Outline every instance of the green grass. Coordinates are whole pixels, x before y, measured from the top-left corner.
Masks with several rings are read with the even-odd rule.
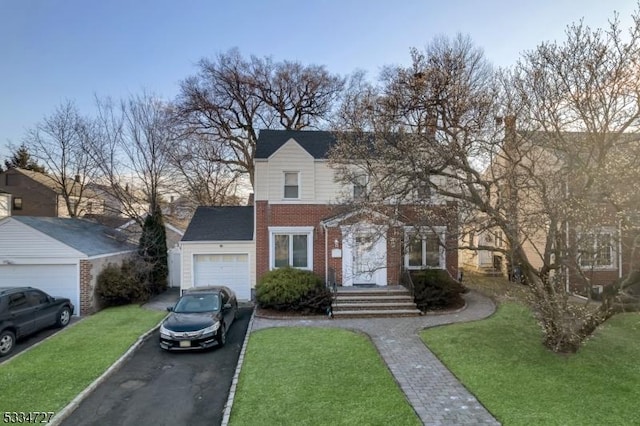
[[[162,312],[148,310],[135,305],[107,309],[85,319],[73,326],[58,333],[53,337],[27,352],[18,355],[0,366],[0,412],[11,411],[51,411],[58,412],[111,365],[143,334],[154,326],[166,315]]]
[[[575,355],[559,355],[546,350],[541,343],[542,335],[529,310],[517,303],[504,303],[494,316],[484,321],[447,326],[423,331],[420,335],[429,347],[482,403],[505,425],[635,425],[640,424],[640,412],[637,407],[640,396],[640,314],[616,315],[599,329]]]
[[[420,425],[419,420],[369,339],[363,335],[346,330],[309,328],[275,328],[259,331],[251,334],[241,374],[230,421],[230,425]]]

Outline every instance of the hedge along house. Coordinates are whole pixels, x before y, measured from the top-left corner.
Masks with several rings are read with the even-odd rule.
[[[431,268],[447,270],[453,277],[457,277],[457,210],[454,204],[430,194],[421,199],[421,209],[430,211],[433,221],[421,227],[416,226],[410,203],[402,207],[400,218],[390,219],[384,213],[350,209],[350,200],[356,199],[366,190],[367,177],[351,186],[338,182],[336,171],[329,166],[328,153],[336,141],[333,133],[322,131],[292,131],[262,130],[258,139],[255,158],[255,236],[257,280],[269,270],[286,266],[314,271],[328,283],[341,286],[370,285],[383,286],[399,284],[403,270]]]
[[[0,219],[0,287],[17,286],[32,286],[43,290],[54,296],[61,296],[69,298],[75,306],[75,315],[85,315],[95,312],[99,307],[94,292],[97,278],[101,271],[110,263],[119,264],[125,259],[136,254],[137,247],[129,243],[113,229],[87,220],[72,218],[13,216]]]

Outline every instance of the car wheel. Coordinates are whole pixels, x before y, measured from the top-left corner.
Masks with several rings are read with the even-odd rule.
[[[0,357],[6,356],[13,351],[15,344],[15,334],[8,330],[4,330],[0,335]]]
[[[223,322],[220,327],[217,338],[219,346],[224,346],[226,342],[226,328]]]
[[[57,317],[56,326],[59,327],[64,327],[69,324],[71,317],[71,312],[69,308],[68,307],[64,307],[58,312]]]

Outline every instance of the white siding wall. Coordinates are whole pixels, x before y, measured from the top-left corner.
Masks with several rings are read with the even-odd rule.
[[[251,241],[243,242],[183,242],[180,244],[181,248],[181,289],[193,287],[193,273],[194,269],[193,260],[195,254],[240,254],[245,253],[249,254],[249,273],[251,289],[255,288],[256,281],[255,242]]]
[[[267,160],[261,159],[255,162],[255,201],[267,201],[271,204],[280,204],[284,203],[291,204],[326,204],[338,202],[352,195],[352,188],[335,181],[335,172],[329,165],[328,161],[315,159],[295,141],[292,139],[287,142]],[[300,198],[296,200],[284,200],[284,172],[300,172]],[[438,204],[448,201],[443,197],[433,195],[432,203]],[[434,177],[440,185],[447,181],[443,177]]]
[[[69,263],[69,260],[76,262],[78,258],[86,258],[86,255],[67,246],[48,236],[25,225],[10,217],[0,221],[0,262],[11,262],[15,264],[27,263],[50,264]]]

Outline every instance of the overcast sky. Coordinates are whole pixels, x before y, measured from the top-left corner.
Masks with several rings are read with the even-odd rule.
[[[590,27],[605,27],[617,10],[626,28],[636,4],[633,0],[542,0],[522,2],[503,0],[227,0],[0,0],[0,163],[10,154],[7,143],[20,144],[25,133],[67,99],[74,100],[82,112],[92,114],[95,96],[125,97],[143,90],[168,99],[175,98],[181,80],[196,72],[195,62],[237,46],[243,55],[271,56],[276,60],[294,60],[326,66],[329,71],[345,75],[362,68],[373,79],[383,65],[408,64],[410,47],[422,48],[436,35],[468,34],[494,65],[507,67],[515,63],[521,52],[532,49],[544,40],[562,40],[567,25],[583,18]]]

